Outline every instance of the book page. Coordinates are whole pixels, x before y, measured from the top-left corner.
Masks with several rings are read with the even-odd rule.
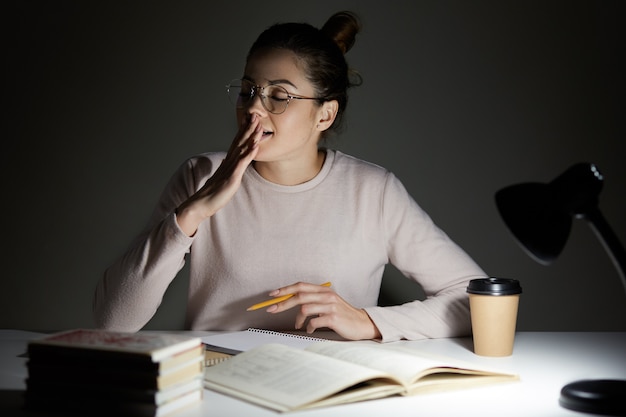
[[[205,370],[205,387],[230,394],[277,410],[284,411],[306,407],[320,399],[325,398],[361,382],[386,377],[385,373],[347,362],[278,344],[269,344],[241,353],[228,360]],[[389,389],[389,385],[374,388],[385,391],[384,396],[404,390],[396,383],[394,388]]]
[[[312,352],[375,369],[395,376],[407,387],[425,375],[437,372],[463,374],[473,374],[486,375],[494,372],[474,369],[473,365],[446,358],[439,358],[433,355],[423,355],[418,352],[400,347],[395,347],[355,342],[349,343],[330,342],[315,344],[306,349]]]

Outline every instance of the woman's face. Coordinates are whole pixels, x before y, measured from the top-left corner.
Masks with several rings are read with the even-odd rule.
[[[243,107],[237,109],[237,120],[240,125],[247,122],[252,115],[256,114],[264,132],[259,145],[259,151],[255,160],[265,162],[296,160],[305,157],[317,156],[317,146],[324,124],[319,122],[323,115],[325,105],[321,105],[315,100],[304,100],[292,99],[283,113],[279,114],[270,113],[263,105],[260,98],[255,94],[254,98],[245,103]],[[290,95],[306,97],[316,97],[313,85],[307,80],[303,71],[299,66],[296,55],[291,51],[278,49],[256,51],[249,59],[245,68],[243,79],[250,81],[253,85],[265,87],[271,84],[282,86]]]

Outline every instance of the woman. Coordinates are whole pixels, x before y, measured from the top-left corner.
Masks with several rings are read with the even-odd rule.
[[[456,336],[470,333],[470,321],[465,289],[469,280],[486,274],[428,218],[390,171],[319,145],[325,134],[337,128],[346,108],[350,74],[344,55],[351,47],[360,28],[356,16],[345,11],[332,16],[321,30],[306,24],[277,24],[264,31],[249,50],[242,78],[231,83],[228,91],[235,98],[239,130],[228,153],[206,153],[190,159],[176,172],[163,193],[147,230],[135,241],[126,254],[108,269],[96,290],[93,306],[98,327],[135,332],[145,325],[155,313],[166,290],[189,255],[190,283],[186,320],[188,328],[200,330],[240,330],[251,326],[278,330],[303,329],[310,333],[328,327],[347,339],[377,339],[382,341]],[[390,262],[421,285],[428,299],[390,307],[376,307],[384,266]],[[258,312],[245,309],[268,296],[296,295]],[[331,280],[332,287],[319,285]]]

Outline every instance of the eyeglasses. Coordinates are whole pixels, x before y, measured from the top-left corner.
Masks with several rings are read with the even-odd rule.
[[[291,94],[284,88],[278,85],[268,85],[264,87],[258,86],[247,80],[234,79],[226,87],[231,102],[238,108],[242,108],[250,104],[257,95],[261,98],[261,102],[264,108],[269,112],[275,114],[281,114],[286,110],[289,103],[292,99],[305,100],[320,100],[319,98],[311,97],[296,96]]]

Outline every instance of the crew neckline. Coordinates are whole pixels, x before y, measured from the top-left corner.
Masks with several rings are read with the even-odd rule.
[[[267,180],[260,175],[251,164],[246,171],[246,175],[250,176],[254,180],[276,191],[291,193],[301,192],[309,190],[320,184],[329,174],[335,158],[335,151],[322,148],[325,153],[325,159],[321,169],[320,170],[317,175],[310,180],[300,184],[294,185],[285,185],[277,184]]]

